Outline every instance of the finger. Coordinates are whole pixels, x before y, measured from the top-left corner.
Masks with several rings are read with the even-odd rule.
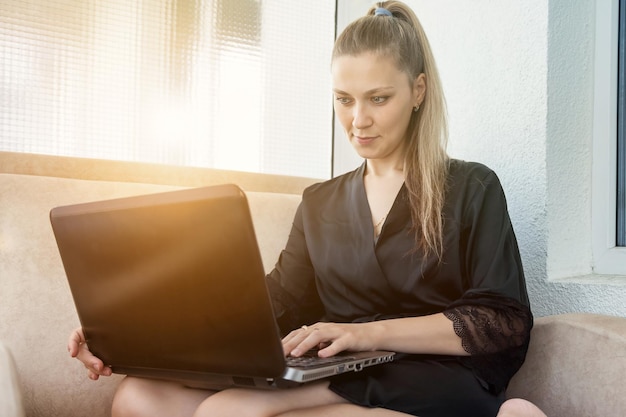
[[[304,325],[299,328],[291,331],[288,335],[283,338],[282,341],[283,348],[285,355],[289,355],[295,346],[296,346],[306,337],[307,331],[311,327]]]
[[[294,348],[299,344],[302,339],[302,335],[283,339],[282,343],[283,349],[285,356],[291,355]]]
[[[283,344],[288,343],[301,331],[301,329],[297,329],[292,331],[283,338],[282,341]]]
[[[89,349],[85,342],[79,344],[75,358],[82,362],[85,367],[88,371],[97,375],[104,376],[109,376],[113,373],[110,367],[104,365],[103,361],[94,355]]]
[[[287,336],[282,341],[284,350],[286,355],[292,354],[292,350],[302,342],[308,335],[308,330],[305,325],[302,328],[294,330]]]
[[[305,332],[303,332],[300,338],[294,339],[293,347],[290,353],[294,356],[300,356],[304,354],[308,351],[312,349],[317,348],[321,345],[324,345],[328,343],[332,343],[332,339],[326,336],[320,328],[316,327],[312,327]]]
[[[68,342],[68,351],[72,357],[76,357],[78,354],[80,345],[85,343],[85,339],[84,334],[82,328],[76,328],[70,335]]]
[[[318,356],[325,358],[334,356],[342,352],[347,349],[346,348],[340,339],[332,341],[324,346],[320,346],[320,348],[318,352]]]
[[[93,356],[95,359],[91,367],[95,372],[97,374],[101,376],[109,376],[112,374],[112,370],[110,366],[105,366],[103,362],[97,358],[98,357]]]
[[[112,370],[110,367],[106,366],[96,357],[92,355],[93,361],[83,363],[88,372],[90,379],[94,379],[93,376],[109,376],[112,374]]]
[[[320,323],[320,326],[316,325],[313,327],[321,333],[314,333],[319,337],[310,340],[311,342],[320,341],[317,345],[318,352],[318,356],[323,357],[330,357],[347,350],[350,350],[352,346],[350,341],[352,338],[348,326],[324,323]],[[308,346],[309,339],[305,339],[306,346]]]
[[[89,371],[95,374],[99,375],[103,375],[107,376],[111,374],[111,370],[110,367],[105,366],[102,360],[101,360],[90,352],[84,344],[80,348],[77,357]]]

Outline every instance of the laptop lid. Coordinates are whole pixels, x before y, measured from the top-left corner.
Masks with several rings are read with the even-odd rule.
[[[285,366],[281,343],[264,280],[264,271],[245,195],[235,185],[221,185],[60,207],[51,210],[51,221],[79,318],[91,350],[116,372],[132,374],[159,370],[162,376],[175,378],[186,371],[272,378],[283,374]]]

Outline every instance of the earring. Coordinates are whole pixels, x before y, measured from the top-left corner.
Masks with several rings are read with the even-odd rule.
[[[416,112],[419,110],[420,106],[419,104],[417,105],[414,107],[413,106],[413,111]]]

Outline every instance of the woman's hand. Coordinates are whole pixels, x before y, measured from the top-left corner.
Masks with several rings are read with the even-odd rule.
[[[101,376],[110,376],[112,372],[111,368],[104,365],[102,361],[91,353],[88,348],[86,342],[82,328],[77,328],[70,335],[68,343],[68,351],[73,358],[76,358],[83,363],[88,372],[88,377],[93,380],[97,380]]]
[[[343,351],[367,351],[376,350],[374,334],[376,333],[371,323],[350,323],[344,324],[319,322],[309,326],[304,326],[289,333],[282,341],[285,354],[293,356],[301,356],[309,350],[315,348],[320,349],[318,353],[319,357],[328,357],[333,356]]]

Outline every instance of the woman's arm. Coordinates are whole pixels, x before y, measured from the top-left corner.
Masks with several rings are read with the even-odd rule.
[[[323,347],[319,356],[331,356],[345,350],[352,351],[383,350],[417,354],[437,354],[463,356],[472,356],[475,362],[488,366],[500,362],[504,357],[512,369],[522,364],[528,344],[533,321],[529,307],[514,299],[496,294],[482,293],[470,293],[441,313],[425,316],[389,319],[360,323],[333,323],[321,322],[292,331],[283,341],[284,351],[297,357],[313,347]]]
[[[287,243],[282,251],[274,268],[266,277],[266,282],[272,301],[274,312],[282,335],[303,324],[318,320],[323,316],[324,310],[315,285],[315,273],[309,255],[303,229],[302,204],[297,209]]]
[[[455,333],[453,322],[442,313],[427,316],[391,319],[362,323],[318,323],[295,330],[283,339],[284,353],[299,357],[308,350],[319,346],[323,346],[318,355],[324,357],[332,356],[343,351],[358,351],[385,350],[408,353],[428,354],[465,355],[469,354],[463,349],[461,338]]]

